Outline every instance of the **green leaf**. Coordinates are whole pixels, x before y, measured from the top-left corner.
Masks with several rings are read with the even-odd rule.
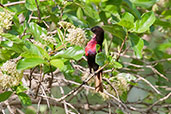
[[[158,19],[157,18],[154,24],[157,25],[165,27],[171,28],[171,23],[169,22]]]
[[[77,46],[73,47],[69,47],[67,50],[63,50],[54,55],[52,58],[53,59],[61,58],[70,59],[80,60],[84,54],[85,53],[83,49],[80,47]]]
[[[103,66],[104,65],[107,58],[104,52],[99,52],[101,53],[97,53],[96,56],[95,61],[99,66]]]
[[[83,21],[84,20],[83,16],[83,12],[81,8],[79,7],[77,10],[77,17],[81,20]]]
[[[120,6],[120,5],[122,2],[122,0],[107,0],[106,3],[107,4],[109,4],[110,6],[110,4],[118,6]]]
[[[99,15],[100,16],[102,23],[103,21],[105,25],[106,24],[109,22],[107,22],[107,18],[105,12],[103,11],[101,11]]]
[[[145,8],[149,8],[155,4],[158,0],[130,0],[131,2],[137,6],[144,7]]]
[[[62,31],[58,28],[57,27],[57,32],[60,39],[62,42],[64,40],[64,36]]]
[[[144,13],[142,16],[142,19],[141,20],[137,20],[135,23],[135,27],[134,27],[133,31],[137,33],[142,33],[150,29],[148,28],[154,23],[156,18],[155,17],[154,12],[146,12],[148,13]]]
[[[22,40],[16,36],[8,33],[1,33],[0,36],[10,40],[16,43],[17,44],[22,43]]]
[[[36,5],[35,0],[26,0],[25,5],[26,8],[31,11],[36,11],[37,10],[37,6]],[[36,0],[38,1],[40,0]]]
[[[121,69],[123,67],[122,64],[118,63],[120,62],[113,61],[112,63],[114,66],[114,68]]]
[[[17,70],[23,70],[35,67],[36,66],[47,62],[40,58],[24,58],[26,59],[19,60],[17,64]]]
[[[144,43],[143,39],[139,38],[137,35],[133,34],[129,34],[130,39],[131,43],[131,45],[134,51],[137,58],[142,58],[142,51],[144,44]]]
[[[84,26],[84,23],[79,19],[75,16],[73,15],[67,14],[67,15],[70,20],[71,21],[72,21],[74,25],[79,26]]]
[[[27,106],[31,105],[32,104],[31,100],[29,96],[23,92],[21,92],[17,94],[22,104],[22,105]]]
[[[96,44],[96,52],[98,53],[101,47],[99,44]]]
[[[42,48],[36,45],[32,44],[29,42],[25,42],[27,46],[27,50],[25,52],[21,54],[22,57],[29,58],[35,58],[33,57],[39,58],[43,58],[50,59],[50,57],[48,53]]]
[[[42,35],[46,35],[47,33],[46,29],[45,29],[41,27],[37,24],[33,22],[32,21],[29,25],[29,30],[35,38],[36,40],[40,41],[43,39],[40,39],[41,34]]]
[[[18,93],[23,92],[27,90],[27,88],[20,84],[19,84],[16,89],[16,93]]]
[[[51,64],[56,67],[60,69],[61,71],[64,67],[64,62],[62,60],[58,59],[54,59],[50,61]]]
[[[7,91],[0,94],[0,102],[2,102],[6,100],[10,97],[13,92],[11,91]]]
[[[126,34],[124,30],[121,26],[114,24],[112,25],[105,25],[102,27],[104,30],[109,32],[113,35],[122,39],[123,40]]]
[[[128,29],[130,29],[134,27],[134,17],[131,13],[125,12],[122,17],[122,18],[118,24]]]

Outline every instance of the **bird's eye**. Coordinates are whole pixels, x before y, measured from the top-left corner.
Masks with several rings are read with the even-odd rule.
[[[95,32],[95,28],[92,28],[91,31],[94,32]]]

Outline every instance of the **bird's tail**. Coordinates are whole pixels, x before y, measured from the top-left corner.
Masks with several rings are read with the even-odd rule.
[[[101,91],[99,92],[103,92],[103,88],[102,77],[102,71],[98,72],[97,76],[95,78],[95,91],[97,92]]]

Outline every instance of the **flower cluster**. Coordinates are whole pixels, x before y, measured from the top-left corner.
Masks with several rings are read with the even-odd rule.
[[[40,39],[41,37],[46,44],[51,44],[56,45],[56,40],[52,37],[54,36],[48,36],[44,34],[40,36]]]
[[[0,11],[0,33],[4,32],[3,31],[3,28],[8,29],[10,29],[8,28],[12,25],[12,21],[11,21],[14,15],[14,13],[7,10],[8,9],[3,8],[2,10],[4,11]]]
[[[33,44],[38,46],[44,49],[46,45],[41,43],[41,42],[33,40],[31,40]]]
[[[66,35],[67,37],[66,41],[67,41],[73,45],[84,46],[85,46],[87,40],[85,35],[85,31],[80,28],[77,28],[72,24],[68,22],[62,21],[61,20],[58,24],[66,30],[68,31],[68,34]]]
[[[7,88],[15,86],[17,86],[20,82],[23,76],[23,73],[16,70],[16,63],[10,60],[9,60],[0,67],[0,88]]]
[[[65,29],[75,29],[76,27],[72,24],[68,22],[64,21],[61,21],[57,23],[59,24],[59,25]]]
[[[76,45],[83,46],[86,44],[86,39],[87,41],[85,34],[85,33],[81,28],[77,28],[75,29],[68,29],[69,34],[67,36],[67,41],[71,43],[72,44]]]
[[[48,36],[44,34],[39,37],[43,40],[43,43],[39,42],[40,41],[31,40],[33,44],[38,46],[44,49],[46,49],[47,46],[48,48],[47,47],[48,51],[52,51],[51,47],[52,48],[51,46],[50,48],[50,44],[54,45],[58,45],[56,44],[56,40],[52,37],[54,36],[49,36],[48,34]]]
[[[111,94],[115,96],[117,96],[117,94],[120,96],[125,92],[129,90],[129,84],[127,78],[123,76],[119,75],[115,76],[117,77],[112,77],[108,80],[111,82],[111,86],[110,84],[108,84],[105,86],[106,90],[107,91]],[[106,95],[107,94],[101,93],[100,94],[104,99],[108,99],[110,97]],[[112,86],[115,88],[115,90],[111,87]]]

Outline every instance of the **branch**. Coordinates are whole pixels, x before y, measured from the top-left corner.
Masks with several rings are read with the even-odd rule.
[[[126,35],[124,40],[121,45],[121,47],[118,53],[118,58],[117,56],[116,61],[118,61],[120,57],[120,55],[122,51],[124,45],[128,37],[128,33],[126,31]]]
[[[80,104],[82,103],[78,104],[70,104],[73,106],[77,109],[83,109],[88,111],[91,110],[96,111],[101,110],[108,107],[108,105],[106,104],[101,104],[89,105],[89,108],[87,103]],[[10,98],[9,101],[10,99],[9,105],[14,106],[18,105],[21,106],[22,106],[21,102],[17,99]],[[49,99],[49,101],[52,106],[56,106],[64,108],[64,107],[63,103],[58,102],[52,99]],[[36,98],[38,99],[30,99],[32,100],[32,104],[38,104],[40,98]],[[41,104],[47,104],[47,103],[46,99],[44,99],[42,98]],[[2,106],[6,106],[6,104],[4,103],[2,103]],[[67,104],[68,106],[68,103]]]
[[[155,105],[161,102],[162,102],[167,99],[171,96],[171,92],[165,96],[157,101],[148,108],[147,111],[151,110]]]
[[[20,4],[25,4],[25,1],[20,1],[16,2],[13,2],[2,5],[5,7],[7,7]],[[39,0],[41,2],[46,1],[48,0]]]
[[[37,8],[38,18],[40,22],[41,20],[40,11],[39,6],[37,0],[35,0],[35,1]]]
[[[148,84],[157,94],[161,94],[160,91],[157,90],[149,81],[142,77],[138,75],[134,74],[134,75]]]

